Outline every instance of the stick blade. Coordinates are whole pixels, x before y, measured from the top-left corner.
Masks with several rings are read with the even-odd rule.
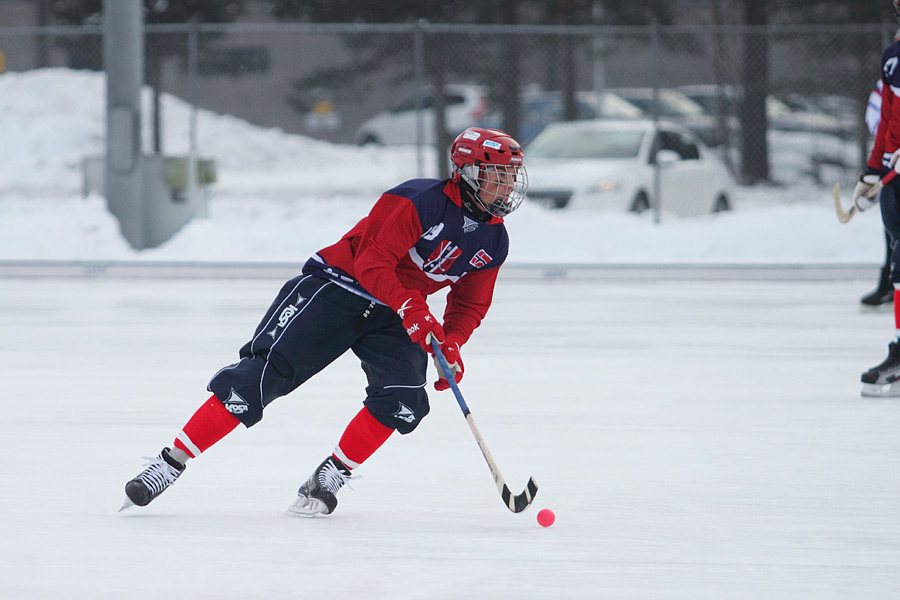
[[[534,499],[538,490],[538,485],[532,476],[528,482],[524,491],[516,496],[513,496],[508,486],[504,484],[501,494],[504,502],[509,509],[515,513],[520,513],[530,506]]]
[[[856,212],[856,205],[854,204],[849,211],[844,211],[841,200],[840,187],[839,183],[835,183],[833,188],[836,214],[838,219],[841,223],[847,223],[852,219]]]

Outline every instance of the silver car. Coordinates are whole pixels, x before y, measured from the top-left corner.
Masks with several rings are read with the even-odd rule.
[[[733,180],[725,165],[689,130],[674,123],[639,120],[597,120],[550,123],[524,150],[530,183],[526,198],[555,208],[604,209],[641,212],[654,206],[655,172],[658,161],[660,176],[660,208],[662,212],[683,216],[693,216],[732,209]]]
[[[383,145],[414,145],[418,141],[426,145],[433,145],[435,141],[435,116],[433,108],[434,89],[429,87],[413,91],[393,109],[378,113],[362,123],[355,134],[354,141],[360,145],[372,144]],[[488,114],[489,106],[485,88],[476,85],[462,84],[448,84],[444,86],[445,114],[447,132],[451,139],[470,126],[482,125]],[[417,124],[421,113],[422,139],[417,141]]]

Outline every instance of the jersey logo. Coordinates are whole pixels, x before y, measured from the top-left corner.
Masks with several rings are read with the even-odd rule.
[[[393,414],[393,416],[408,423],[412,423],[415,419],[415,415],[413,411],[408,407],[402,403],[398,403],[399,407],[398,411]]]
[[[884,65],[883,70],[888,79],[892,77],[898,63],[898,57],[895,56],[890,58],[886,61]]]
[[[473,267],[480,268],[485,266],[492,261],[492,257],[484,250],[482,249],[475,253],[475,254],[469,262]]]
[[[462,253],[458,246],[447,240],[443,240],[422,266],[423,271],[431,273],[446,273],[452,266],[456,260]]]
[[[444,223],[440,223],[437,225],[433,226],[422,235],[422,238],[429,241],[435,239],[444,228]]]
[[[476,230],[479,224],[478,222],[464,215],[463,230],[466,234]]]

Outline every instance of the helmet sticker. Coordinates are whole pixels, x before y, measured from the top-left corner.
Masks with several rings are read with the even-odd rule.
[[[468,148],[460,146],[455,150],[458,152],[471,155],[474,152],[469,148]]]
[[[486,140],[483,142],[483,146],[499,150],[503,147],[501,144],[495,141],[491,140]]]
[[[468,130],[462,134],[463,139],[475,140],[480,139],[481,135],[478,131]]]

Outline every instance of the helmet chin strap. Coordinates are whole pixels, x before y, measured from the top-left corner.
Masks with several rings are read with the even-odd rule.
[[[486,222],[493,216],[484,204],[477,191],[481,188],[473,178],[473,172],[474,166],[465,164],[463,168],[456,167],[454,164],[454,168],[466,185],[460,185],[462,203],[468,212],[479,221]]]

